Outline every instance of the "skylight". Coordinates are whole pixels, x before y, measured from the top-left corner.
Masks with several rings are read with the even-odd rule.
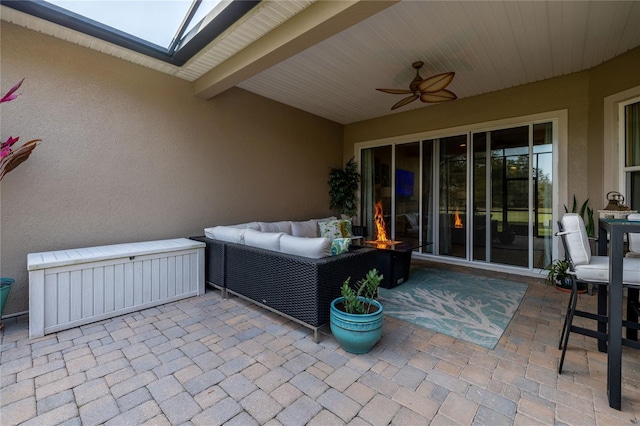
[[[83,0],[78,1],[62,0],[48,0],[47,2],[58,6],[64,9],[139,38],[168,49],[190,8],[193,2],[192,0],[163,1],[151,1],[147,0],[125,1]],[[220,3],[218,1],[208,3]]]
[[[256,5],[260,1],[234,0],[46,0],[0,0],[1,4],[58,24],[170,63],[181,65]]]

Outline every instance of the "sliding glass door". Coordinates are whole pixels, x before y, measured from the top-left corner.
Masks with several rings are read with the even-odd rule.
[[[551,260],[553,219],[553,122],[541,123],[530,123],[517,126],[363,149],[361,153],[361,165],[363,174],[361,219],[369,229],[373,229],[373,214],[377,201],[382,203],[388,234],[394,240],[410,244],[419,253],[450,257],[473,262],[480,262],[540,270]],[[376,234],[369,232],[374,239]]]
[[[395,238],[409,244],[415,247],[419,247],[420,233],[420,166],[421,162],[420,149],[420,142],[414,142],[396,146],[395,153],[395,182],[394,186],[395,190],[395,207],[394,211],[395,221]]]
[[[473,260],[524,267],[543,268],[551,259],[552,240],[553,162],[552,123],[542,123],[493,131],[474,133],[473,138],[474,164],[473,185],[474,226],[473,239]]]
[[[467,236],[466,212],[467,208],[467,135],[462,135],[439,139],[439,160],[438,164],[439,172],[439,246],[438,254],[462,258],[466,258]]]
[[[362,177],[361,188],[361,215],[362,223],[366,228],[365,239],[373,239],[377,238],[374,222],[375,206],[379,203],[382,208],[384,223],[386,224],[385,231],[388,236],[392,235],[390,227],[391,221],[392,192],[392,146],[388,145],[364,150],[363,149],[361,157],[361,173]]]

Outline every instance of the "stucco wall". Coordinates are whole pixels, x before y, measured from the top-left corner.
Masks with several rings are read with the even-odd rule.
[[[236,88],[209,101],[193,96],[192,83],[3,22],[1,28],[1,93],[25,77],[18,100],[2,104],[2,138],[19,135],[24,140],[43,138],[29,160],[7,175],[0,185],[0,275],[16,278],[4,315],[28,310],[27,253],[116,243],[202,235],[204,227],[253,220],[301,219],[330,213],[327,180],[329,167],[342,165],[342,126]]]

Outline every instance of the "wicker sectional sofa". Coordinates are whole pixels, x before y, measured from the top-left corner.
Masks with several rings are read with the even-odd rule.
[[[377,258],[375,249],[359,248],[338,255],[315,258],[248,245],[238,242],[224,241],[214,238],[209,235],[191,238],[205,243],[205,280],[208,284],[220,289],[225,297],[227,293],[231,293],[284,316],[314,331],[314,340],[318,341],[318,328],[329,322],[329,309],[331,300],[340,296],[340,288],[346,277],[351,277],[352,282],[362,279],[369,270],[376,267]],[[302,244],[313,242],[309,239]]]

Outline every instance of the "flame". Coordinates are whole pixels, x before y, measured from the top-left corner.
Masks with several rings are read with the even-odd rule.
[[[463,224],[460,216],[458,210],[457,206],[455,212],[455,216],[454,227],[457,228],[463,228]]]
[[[382,201],[378,201],[375,206],[375,211],[374,220],[376,228],[376,242],[387,242],[389,241],[386,234],[386,224],[384,220],[383,214],[383,210]]]
[[[384,220],[383,211],[382,201],[378,201],[375,206],[374,222],[376,229],[376,239],[371,241],[366,241],[366,243],[371,244],[375,244],[377,248],[381,249],[385,249],[393,245],[401,243],[401,241],[392,241],[388,239],[386,231],[386,224]]]

